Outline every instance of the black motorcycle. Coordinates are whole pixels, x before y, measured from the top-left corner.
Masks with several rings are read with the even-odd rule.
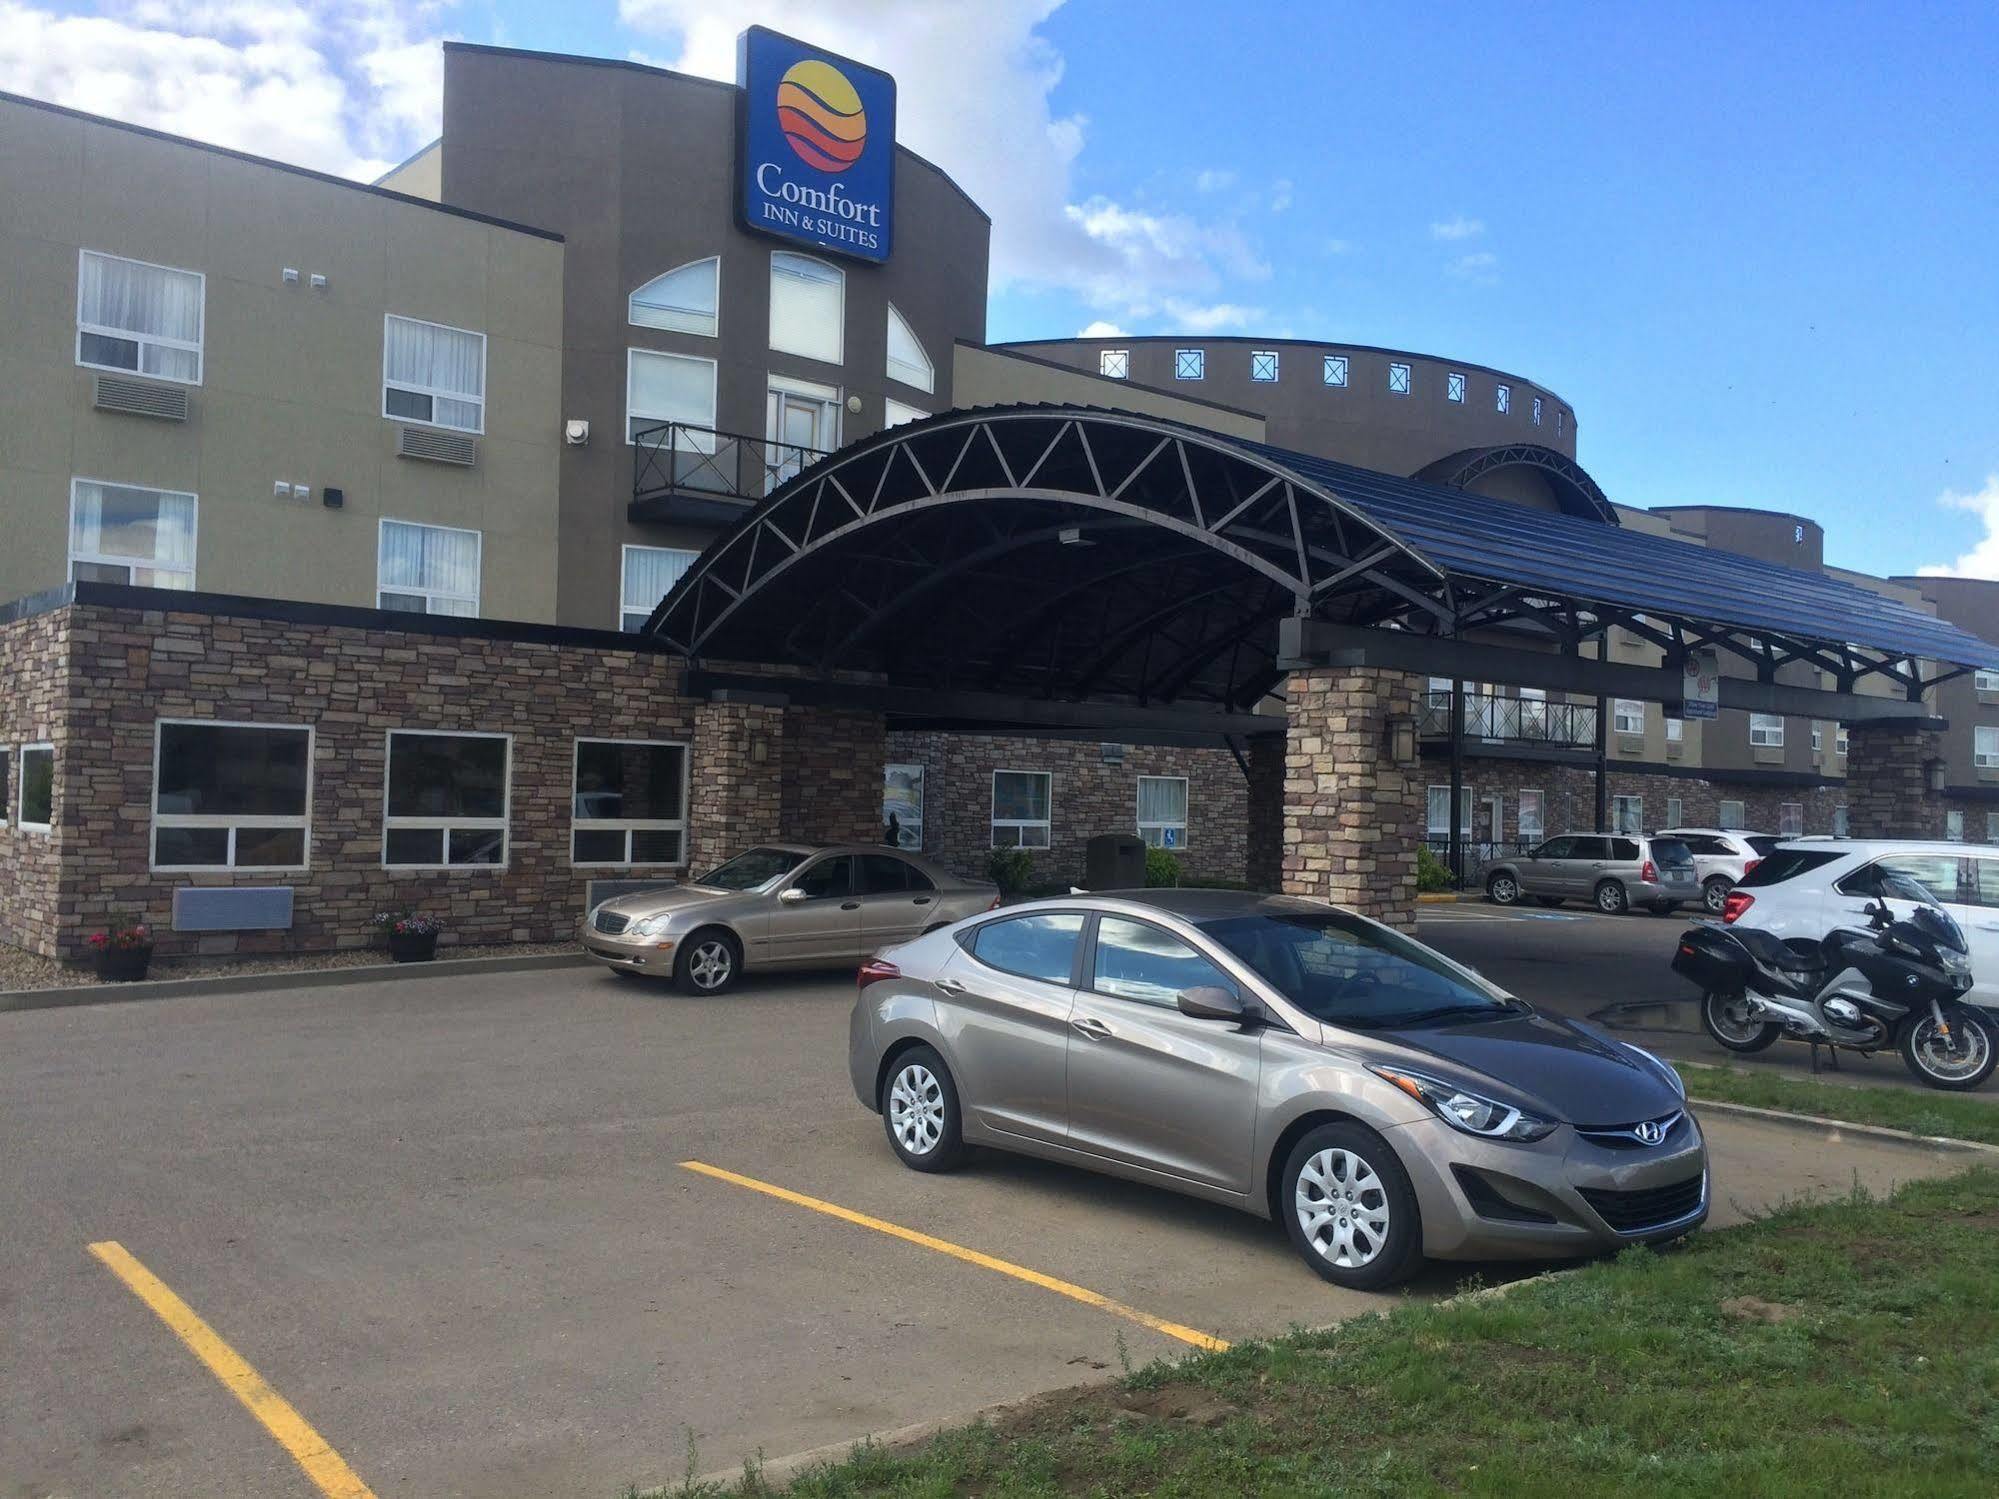
[[[1867,929],[1837,928],[1818,940],[1782,939],[1767,931],[1703,924],[1683,932],[1671,967],[1700,988],[1702,1026],[1721,1046],[1741,1054],[1760,1052],[1785,1035],[1812,1044],[1814,1072],[1820,1044],[1830,1049],[1835,1067],[1840,1046],[1868,1054],[1895,1045],[1911,1073],[1928,1086],[1949,1090],[1975,1089],[1991,1074],[1999,1057],[1999,1027],[1992,1016],[1962,1000],[1973,982],[1962,930],[1922,883],[1904,874],[1882,874],[1876,898],[1866,907]],[[1891,899],[1908,903],[1914,910],[1899,919],[1886,902]]]

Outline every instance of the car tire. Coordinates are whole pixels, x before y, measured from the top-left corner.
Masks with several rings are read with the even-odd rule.
[[[1935,1032],[1935,1018],[1925,1013],[1913,1014],[1902,1026],[1898,1044],[1908,1071],[1926,1086],[1947,1091],[1967,1091],[1978,1088],[1990,1077],[1999,1058],[1999,1035],[1990,1016],[1966,1006],[1947,1006],[1944,1017],[1954,1029],[1962,1029],[1971,1039],[1965,1063],[1940,1073],[1933,1062],[1926,1061]]]
[[[962,1136],[962,1112],[954,1080],[939,1055],[927,1045],[917,1045],[897,1055],[884,1075],[878,1101],[889,1143],[904,1165],[919,1172],[945,1172],[961,1164],[966,1151]]]
[[[1678,908],[1678,903],[1673,901],[1657,901],[1648,903],[1647,908],[1654,916],[1667,916],[1673,914]]]
[[[1554,908],[1563,906],[1565,898],[1560,896],[1539,895],[1534,898],[1537,903],[1543,907]]]
[[[1703,904],[1708,914],[1721,915],[1725,908],[1726,896],[1733,887],[1732,882],[1724,877],[1717,876],[1708,880],[1703,887]]]
[[[1779,1039],[1780,1027],[1773,1023],[1758,1024],[1746,1016],[1731,1016],[1726,1007],[1741,997],[1737,994],[1710,990],[1702,996],[1701,1019],[1704,1030],[1717,1044],[1736,1054],[1751,1054],[1763,1051]]]
[[[1486,893],[1489,900],[1498,905],[1507,906],[1517,904],[1522,894],[1516,877],[1503,871],[1489,875],[1486,884]]]
[[[1285,1162],[1276,1206],[1298,1255],[1323,1279],[1347,1289],[1370,1291],[1385,1288],[1409,1277],[1422,1262],[1422,1233],[1419,1209],[1408,1174],[1383,1136],[1357,1123],[1330,1123],[1311,1130],[1296,1143]]]
[[[740,942],[725,928],[711,927],[698,930],[683,941],[674,961],[674,981],[681,992],[706,997],[719,996],[734,987],[741,973],[742,953]]]
[[[1629,908],[1629,897],[1623,886],[1617,880],[1604,880],[1595,887],[1593,899],[1597,909],[1607,914],[1625,914]]]

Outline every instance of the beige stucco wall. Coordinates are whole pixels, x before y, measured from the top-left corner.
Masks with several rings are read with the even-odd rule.
[[[432,202],[442,202],[443,142],[440,137],[376,181],[374,185]]]
[[[1034,358],[1015,355],[994,349],[959,343],[954,350],[954,405],[963,408],[1026,402],[1068,403],[1118,409],[1164,418],[1260,442],[1266,435],[1262,416],[1174,396],[1125,381],[1110,380]]]
[[[478,529],[483,535],[481,614],[538,621],[554,619],[563,247],[561,243],[327,180],[2,97],[0,104],[0,502],[9,542],[0,548],[0,601],[64,583],[73,476],[193,492],[198,496],[196,586],[204,590],[357,605],[375,604],[378,519],[388,517]],[[185,424],[93,410],[93,372],[75,364],[77,255],[82,247],[205,274],[204,374]],[[395,458],[398,424],[381,416],[383,316],[390,311],[487,335],[485,431],[471,469]],[[309,502],[273,497],[278,480],[311,486]],[[344,491],[343,509],[322,505],[327,486]]]

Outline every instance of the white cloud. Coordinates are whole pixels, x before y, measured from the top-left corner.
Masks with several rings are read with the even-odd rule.
[[[1918,569],[1919,574],[1933,576],[1954,576],[1999,580],[1999,473],[1988,474],[1982,489],[1975,493],[1946,492],[1937,502],[1945,509],[1961,511],[1976,515],[1983,527],[1983,533],[1971,549],[1950,563],[1925,565]]]
[[[1242,328],[1254,323],[1260,323],[1266,316],[1265,309],[1229,303],[1200,304],[1169,296],[1163,304],[1175,330],[1193,333],[1210,333],[1227,328]]]
[[[1294,183],[1289,179],[1277,179],[1272,186],[1269,204],[1271,213],[1283,213],[1290,207],[1294,199]]]
[[[12,0],[0,0],[0,88],[221,145],[358,178],[372,178],[438,134],[441,106],[440,4],[433,0],[399,4],[392,0],[111,0],[95,16],[68,15]]]
[[[1220,169],[1203,169],[1197,173],[1194,182],[1197,191],[1205,193],[1220,191],[1233,186],[1237,180],[1237,173],[1232,170]]]
[[[1322,247],[1325,254],[1332,255],[1343,255],[1351,252],[1354,247],[1352,242],[1343,238],[1334,237],[1324,240]]]
[[[1100,319],[1091,322],[1080,329],[1076,337],[1083,339],[1120,338],[1128,336],[1127,330],[1113,322]]]
[[[1457,215],[1448,220],[1433,222],[1429,227],[1433,238],[1445,241],[1459,241],[1474,238],[1484,233],[1486,226],[1482,220]]]
[[[1451,277],[1480,285],[1496,284],[1499,257],[1491,251],[1480,251],[1460,256],[1447,263],[1444,271]]]

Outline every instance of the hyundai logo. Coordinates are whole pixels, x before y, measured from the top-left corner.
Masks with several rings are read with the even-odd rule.
[[[1649,1146],[1661,1144],[1667,1133],[1665,1126],[1657,1121],[1645,1121],[1634,1126],[1633,1133],[1640,1143]]]

